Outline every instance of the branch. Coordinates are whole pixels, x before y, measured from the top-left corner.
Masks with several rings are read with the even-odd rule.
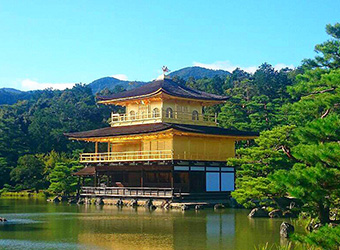
[[[281,148],[284,153],[291,159],[295,161],[300,162],[300,161],[293,156],[290,151],[290,149],[283,145],[282,144]]]
[[[322,114],[321,119],[325,118],[329,113],[330,112],[330,108],[329,110],[328,108],[324,114]]]
[[[320,94],[333,91],[336,89],[334,87],[332,88],[319,91],[317,91],[313,92],[306,96],[317,94]]]

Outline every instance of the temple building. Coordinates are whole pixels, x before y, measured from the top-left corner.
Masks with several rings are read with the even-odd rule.
[[[98,96],[98,104],[117,105],[125,108],[125,112],[121,114],[112,113],[109,127],[89,131],[69,133],[65,134],[69,139],[94,143],[94,152],[80,154],[80,162],[86,167],[74,175],[86,178],[93,177],[93,186],[83,186],[81,195],[85,196],[98,195],[105,197],[163,198],[172,199],[187,197],[206,198],[204,197],[215,198],[228,195],[234,188],[235,171],[233,167],[227,166],[227,159],[235,156],[235,142],[255,138],[257,133],[238,131],[218,127],[216,114],[210,115],[204,113],[204,108],[225,102],[228,97],[203,92],[180,85],[163,75],[150,83],[134,89],[107,96]],[[105,152],[99,152],[104,147],[100,144],[105,144]]]

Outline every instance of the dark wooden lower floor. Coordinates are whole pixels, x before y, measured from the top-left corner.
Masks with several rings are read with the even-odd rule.
[[[225,167],[225,163],[197,162],[178,162],[164,165],[149,165],[143,164],[108,166],[90,166],[92,169],[91,175],[89,169],[83,171],[84,175],[79,174],[83,188],[81,194],[84,195],[103,195],[115,197],[155,197],[166,198],[187,195],[198,195],[218,196],[221,194],[229,193],[234,190],[234,169],[229,167]]]

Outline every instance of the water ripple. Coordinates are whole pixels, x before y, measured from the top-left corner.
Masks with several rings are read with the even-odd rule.
[[[25,250],[46,249],[85,249],[83,250],[98,249],[98,250],[101,248],[74,243],[51,242],[39,242],[23,240],[0,239],[0,249],[12,250],[21,249],[19,250],[25,249]]]
[[[42,223],[42,221],[40,221],[29,219],[8,219],[6,222],[2,223],[0,223],[0,227],[2,225],[17,224],[29,224],[38,223]]]

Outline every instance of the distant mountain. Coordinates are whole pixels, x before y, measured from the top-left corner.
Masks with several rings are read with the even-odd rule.
[[[146,83],[141,81],[135,82],[120,80],[116,78],[112,77],[103,77],[92,82],[88,85],[92,90],[93,93],[97,93],[106,88],[110,90],[114,90],[116,88],[114,87],[120,86],[126,89],[129,89],[141,86],[142,85]]]
[[[13,88],[0,88],[0,91],[10,93],[16,94],[20,94],[24,92]]]
[[[99,92],[104,89],[114,90],[116,86],[117,87],[120,86],[124,88],[125,89],[129,89],[140,86],[146,82],[134,82],[124,81],[111,77],[105,77],[96,80],[88,84],[94,94],[98,93]],[[0,88],[0,105],[5,104],[13,104],[20,100],[25,100],[30,99],[33,93],[37,92],[35,91],[21,91],[16,89],[8,88]]]
[[[3,104],[13,104],[17,102],[19,100],[24,100],[29,98],[30,94],[30,92],[26,92],[11,88],[0,88],[0,105]]]
[[[136,81],[135,82],[120,80],[113,77],[103,77],[92,82],[88,85],[91,89],[94,94],[97,93],[106,88],[110,90],[115,90],[116,86],[120,86],[126,89],[131,89],[142,85],[148,82]],[[196,79],[207,78],[211,78],[215,76],[226,76],[230,74],[228,71],[220,70],[213,70],[195,66],[196,67],[187,67],[170,73],[169,76],[172,77],[176,76],[186,80],[190,77],[194,77]],[[8,88],[0,88],[0,104],[13,104],[20,100],[24,100],[29,99],[35,91],[21,91],[16,89]]]
[[[181,78],[185,80],[187,80],[191,77],[195,78],[196,79],[208,78],[212,78],[216,76],[227,76],[231,74],[230,72],[222,70],[214,70],[196,66],[192,67],[188,67],[181,69],[175,71],[170,73],[169,76],[172,77],[176,76]]]
[[[169,76],[172,77],[177,76],[185,80],[186,80],[190,77],[194,77],[195,79],[210,78],[217,76],[226,76],[230,75],[230,72],[222,70],[216,70],[208,69],[196,66],[192,67],[187,67],[170,73]],[[92,90],[93,93],[97,93],[106,88],[110,90],[114,90],[116,86],[120,86],[126,89],[131,89],[142,85],[148,83],[139,81],[137,82],[124,81],[113,77],[104,77],[94,81],[89,84],[89,86]]]

